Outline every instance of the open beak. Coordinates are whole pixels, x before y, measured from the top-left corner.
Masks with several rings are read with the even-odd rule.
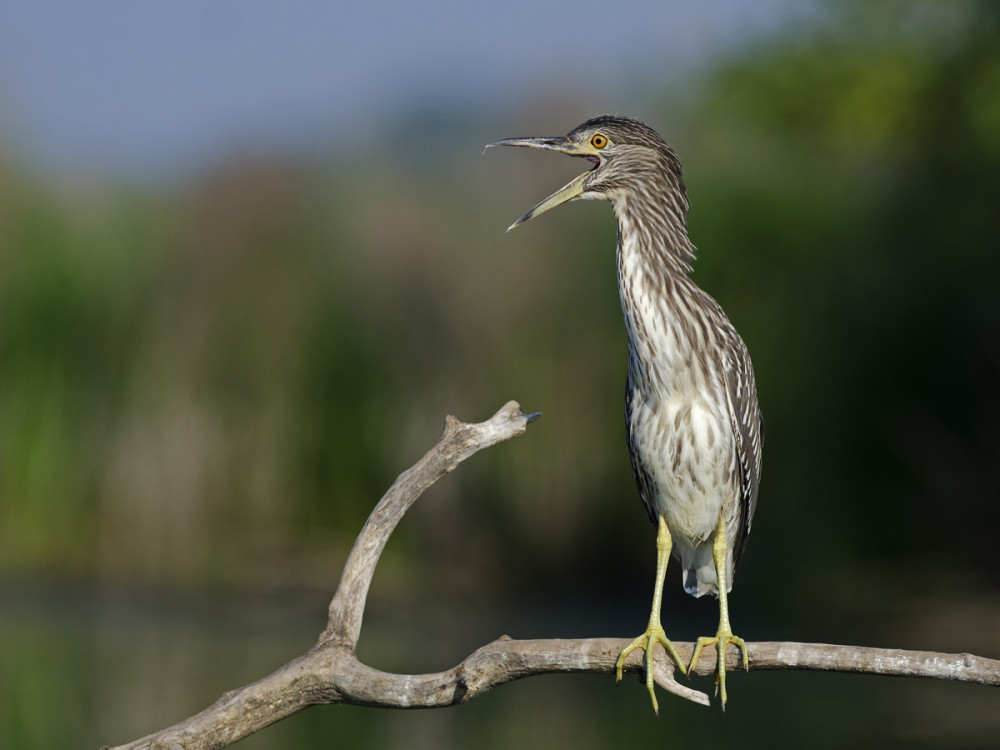
[[[544,149],[587,159],[596,165],[591,169],[585,172],[532,208],[509,227],[507,231],[557,206],[579,197],[586,192],[583,184],[592,171],[600,165],[601,161],[589,145],[578,144],[565,137],[536,137],[510,138],[488,144],[486,148],[498,146],[511,146]]]

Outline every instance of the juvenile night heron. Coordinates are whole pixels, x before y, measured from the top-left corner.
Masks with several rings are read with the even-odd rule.
[[[627,439],[633,471],[642,500],[652,522],[657,526],[657,565],[652,608],[647,629],[618,655],[615,678],[620,682],[624,660],[635,648],[645,650],[646,686],[657,711],[653,679],[654,646],[660,642],[684,674],[695,667],[704,646],[717,645],[717,684],[724,709],[726,701],[725,647],[731,643],[741,651],[744,668],[748,667],[747,645],[731,629],[726,598],[750,529],[758,493],[763,429],[752,366],[746,346],[718,303],[689,278],[696,252],[687,235],[686,222],[689,205],[677,155],[654,130],[636,120],[603,115],[582,124],[563,137],[510,138],[491,144],[545,149],[583,158],[595,165],[526,213],[511,228],[573,199],[605,199],[612,203],[618,226],[617,263],[619,288],[627,335],[629,360],[626,396]],[[684,664],[660,624],[663,581],[671,551],[682,562],[684,590],[697,598],[707,593],[718,595],[720,618],[716,636],[698,638],[690,665]]]

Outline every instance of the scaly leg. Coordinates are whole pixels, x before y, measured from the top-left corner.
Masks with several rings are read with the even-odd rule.
[[[723,711],[727,702],[725,654],[726,646],[731,643],[741,649],[744,671],[749,669],[747,648],[743,639],[733,634],[729,619],[727,596],[726,562],[727,554],[727,540],[725,518],[721,511],[713,546],[713,556],[717,575],[720,618],[719,628],[715,637],[698,637],[688,670],[693,671],[704,646],[717,645],[717,669],[716,684],[720,692]]]
[[[670,557],[672,545],[670,533],[663,515],[659,516],[657,540],[657,567],[653,601],[649,622],[646,632],[638,637],[620,653],[616,662],[616,684],[621,681],[624,661],[631,652],[638,648],[645,649],[645,663],[646,685],[651,698],[654,711],[658,716],[658,703],[655,695],[653,674],[654,650],[656,643],[662,644],[667,652],[673,659],[682,673],[687,674],[685,666],[673,645],[666,636],[660,621],[660,614],[662,598],[662,590],[668,561]]]

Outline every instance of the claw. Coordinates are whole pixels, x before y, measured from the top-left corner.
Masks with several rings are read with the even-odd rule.
[[[717,694],[720,695],[723,712],[727,701],[726,682],[725,650],[727,645],[733,644],[741,651],[744,670],[748,672],[749,666],[748,652],[745,641],[727,629],[720,629],[715,637],[698,637],[688,668],[688,674],[693,672],[700,657],[702,650],[705,646],[715,645],[717,652],[717,668],[715,680]]]
[[[744,670],[749,671],[749,659],[745,640],[733,634],[730,624],[726,579],[728,548],[726,536],[725,516],[720,513],[715,539],[713,543],[713,557],[716,570],[720,615],[718,631],[715,637],[698,637],[689,666],[689,673],[693,671],[705,646],[715,645],[717,650],[716,690],[720,697],[723,712],[727,701],[726,682],[726,646],[731,643],[741,650]]]
[[[663,583],[672,545],[670,534],[665,518],[661,515],[658,520],[657,549],[657,567],[653,601],[648,627],[645,632],[634,640],[620,653],[616,662],[616,684],[621,682],[624,662],[628,655],[637,648],[642,648],[645,653],[646,686],[649,693],[654,711],[658,715],[658,703],[655,695],[654,682],[654,650],[657,643],[661,643],[683,674],[687,674],[687,670],[675,648],[667,637],[660,623],[660,613]]]
[[[655,693],[654,676],[655,644],[660,643],[672,658],[682,674],[687,674],[687,669],[674,646],[666,636],[664,630],[657,624],[651,623],[646,632],[632,641],[630,645],[621,651],[616,662],[616,684],[620,683],[625,660],[631,652],[639,648],[643,649],[645,653],[645,664],[646,686],[651,698],[652,705],[654,712],[658,717],[658,704]]]

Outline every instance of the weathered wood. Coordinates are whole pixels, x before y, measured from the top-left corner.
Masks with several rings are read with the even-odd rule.
[[[310,705],[343,703],[386,708],[430,708],[462,704],[504,683],[538,674],[579,672],[613,674],[617,656],[630,639],[611,638],[514,640],[504,636],[483,646],[453,668],[439,673],[404,675],[381,672],[359,662],[355,654],[367,596],[376,565],[388,539],[407,509],[436,481],[477,451],[522,434],[537,415],[525,415],[516,402],[510,401],[485,423],[467,424],[449,416],[439,442],[411,468],[399,476],[370,515],[349,556],[337,590],[330,605],[327,625],[314,648],[262,679],[222,695],[213,705],[173,726],[112,750],[212,750],[223,748]],[[761,642],[747,644],[751,670],[810,670],[947,679],[1000,687],[1000,661],[977,656],[825,644]],[[655,681],[661,688],[680,697],[708,706],[709,696],[673,679],[673,662],[657,652]],[[625,663],[625,673],[643,680],[642,654],[636,650]],[[716,661],[706,652],[694,672],[712,675]],[[734,646],[726,652],[727,671],[743,669]],[[673,643],[685,660],[690,660],[693,643]]]

